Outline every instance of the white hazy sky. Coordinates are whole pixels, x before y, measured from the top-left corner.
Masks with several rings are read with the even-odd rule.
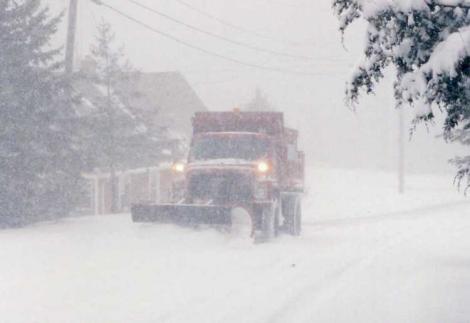
[[[343,73],[348,62],[355,59],[342,48],[335,18],[331,13],[329,0],[318,1],[298,0],[240,0],[234,1],[212,0],[183,0],[200,9],[209,12],[222,19],[242,27],[255,33],[238,31],[205,17],[173,0],[138,0],[138,2],[161,11],[182,21],[234,40],[251,44],[258,47],[313,58],[308,60],[277,56],[237,46],[188,29],[136,6],[127,0],[106,0],[107,3],[160,30],[192,44],[246,62],[275,68],[312,73],[312,76],[302,76],[286,73],[272,72],[246,67],[201,53],[158,35],[106,9],[95,5],[89,0],[79,0],[79,16],[77,50],[79,58],[85,56],[93,39],[96,25],[103,19],[111,23],[117,35],[117,40],[123,44],[130,59],[135,66],[146,71],[179,70],[187,77],[209,107],[215,109],[226,109],[247,101],[253,94],[255,88],[259,86],[267,93],[274,104],[280,107],[292,105],[290,97],[297,96],[302,104],[310,104],[312,100],[303,96],[305,91],[312,93],[311,84],[332,73]],[[69,0],[47,0],[55,10],[66,9]],[[63,32],[60,37],[65,38]]]
[[[346,166],[363,167],[382,167],[393,168],[396,163],[397,113],[393,109],[390,81],[386,81],[378,90],[375,96],[364,98],[357,112],[353,113],[344,104],[344,85],[352,68],[359,57],[363,44],[364,26],[356,25],[347,34],[343,48],[337,22],[332,12],[330,0],[182,0],[223,20],[242,27],[248,31],[242,31],[231,28],[191,10],[174,0],[135,0],[140,3],[155,9],[184,22],[234,40],[269,50],[313,58],[307,60],[273,55],[234,45],[191,30],[140,8],[127,0],[102,0],[110,5],[160,30],[199,47],[248,63],[311,74],[305,75],[267,71],[248,67],[204,54],[153,33],[105,8],[94,5],[90,0],[79,0],[79,18],[77,36],[77,59],[83,58],[87,53],[94,36],[97,24],[104,19],[111,24],[117,36],[117,40],[124,45],[126,53],[133,65],[141,71],[181,71],[210,110],[227,110],[245,103],[254,95],[255,88],[259,87],[278,110],[284,111],[290,125],[300,129],[304,148],[309,159]],[[443,144],[441,140],[433,138],[441,131],[439,125],[430,130],[430,136],[423,127],[407,145],[407,167],[415,171],[425,165],[428,170],[448,169],[447,160],[454,155],[455,148]],[[55,13],[67,9],[68,0],[46,0]],[[61,44],[65,38],[65,20],[56,41]]]

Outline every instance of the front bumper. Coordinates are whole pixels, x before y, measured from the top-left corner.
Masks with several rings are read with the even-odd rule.
[[[231,212],[234,207],[243,207],[250,213],[255,227],[259,226],[261,222],[261,209],[272,204],[268,201],[253,202],[243,205],[209,205],[187,204],[137,204],[132,206],[131,213],[133,222],[147,222],[170,223],[181,225],[193,226],[198,224],[221,225],[231,225]]]

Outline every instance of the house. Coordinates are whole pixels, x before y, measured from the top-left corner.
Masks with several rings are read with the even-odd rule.
[[[192,134],[191,119],[196,111],[208,110],[180,72],[163,72],[161,73],[130,73],[120,81],[115,90],[120,102],[116,105],[126,113],[138,113],[144,116],[146,128],[154,132],[165,131],[166,137],[157,146],[160,153],[158,159],[142,159],[138,158],[124,169],[117,169],[116,179],[118,183],[118,208],[122,211],[127,211],[132,203],[143,201],[167,201],[172,195],[171,179],[171,164],[177,159],[182,158],[185,153],[185,148]],[[87,193],[86,204],[79,207],[95,214],[110,213],[111,201],[111,176],[105,166],[98,166],[95,170],[83,175],[86,181]],[[106,98],[106,91],[98,85],[84,78],[78,78],[74,85],[75,90],[80,98],[76,108],[81,115],[91,114],[96,108],[104,103]],[[91,71],[94,67],[93,62],[88,61],[83,64],[81,72],[86,75],[92,75]]]
[[[135,73],[121,83],[120,88],[121,92],[126,94],[126,97],[130,98],[130,105],[138,109],[151,112],[149,117],[153,120],[154,124],[169,130],[170,134],[181,139],[189,140],[192,132],[191,119],[195,112],[202,111],[207,111],[206,107],[180,72],[159,72],[157,73]]]
[[[116,174],[116,178],[118,191],[117,201],[119,212],[128,212],[132,204],[141,202],[152,203],[158,203],[169,202],[173,200],[175,195],[175,182],[177,178],[173,172],[170,164],[160,164],[158,166],[121,171]],[[110,173],[95,172],[82,175],[87,183],[89,200],[82,208],[95,215],[108,214],[111,212],[111,177]]]

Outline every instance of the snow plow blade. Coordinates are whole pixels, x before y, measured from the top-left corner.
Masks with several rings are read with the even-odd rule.
[[[184,225],[210,224],[215,225],[229,225],[231,221],[231,208],[222,206],[187,205],[181,204],[169,204],[151,205],[137,204],[132,206],[131,211],[133,222],[149,222],[170,223]]]

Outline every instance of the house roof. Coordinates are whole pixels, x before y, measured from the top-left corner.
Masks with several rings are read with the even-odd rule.
[[[196,111],[206,111],[207,109],[182,75],[177,72],[167,72],[163,73],[127,73],[113,90],[113,107],[118,108],[121,116],[128,116],[135,120],[147,131],[155,138],[155,152],[162,150],[158,161],[171,160],[180,156],[191,136],[192,132],[191,120]],[[78,77],[74,82],[74,90],[80,99],[75,106],[78,114],[82,116],[87,116],[102,112],[102,108],[107,106],[106,89],[92,81],[93,72],[82,70],[83,77]],[[133,161],[125,161],[132,164],[132,167],[149,166],[149,161],[153,164],[156,160],[153,153],[144,158],[137,158]]]
[[[136,73],[130,73],[119,83],[115,92],[118,95],[123,107],[129,107],[131,110],[136,109],[146,117],[146,121],[157,128],[165,128],[172,137],[189,139],[191,135],[192,131],[191,119],[195,112],[204,111],[208,111],[206,107],[181,73],[177,72],[165,72],[145,73],[140,72]],[[104,101],[105,93],[96,85],[92,82],[82,79],[75,81],[76,90],[81,94],[81,112],[86,114],[89,111],[94,108],[94,105]]]
[[[130,100],[130,105],[143,110],[147,112],[149,117],[154,120],[155,124],[167,128],[172,135],[182,136],[189,138],[191,134],[191,118],[197,111],[207,111],[206,107],[184,77],[178,72],[161,72],[157,73],[133,73],[129,79],[123,81],[121,90],[127,93]]]

